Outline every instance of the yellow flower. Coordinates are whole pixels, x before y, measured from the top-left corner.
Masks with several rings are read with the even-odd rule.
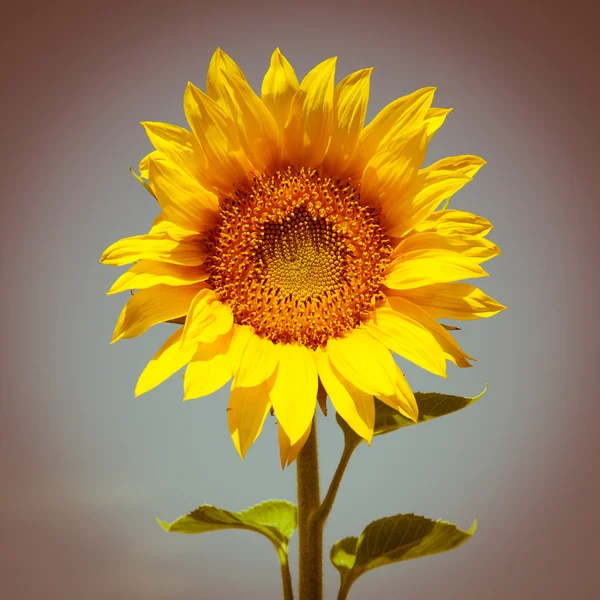
[[[438,318],[472,319],[492,316],[504,308],[476,287],[458,281],[487,275],[481,263],[501,253],[486,237],[492,224],[471,213],[439,207],[473,177],[485,161],[475,156],[448,157],[422,169],[428,143],[451,110],[431,107],[435,88],[420,89],[389,104],[364,128],[371,69],[358,70],[334,86],[335,58],[324,60],[299,83],[290,63],[276,49],[258,97],[235,62],[219,48],[210,62],[205,93],[189,83],[184,96],[184,108],[191,130],[156,122],[142,123],[155,149],[141,161],[139,179],[157,201],[161,211],[149,233],[117,241],[104,252],[101,261],[109,265],[135,264],[117,280],[108,293],[135,290],[118,319],[113,341],[137,336],[159,322],[181,323],[146,367],[137,383],[136,396],[150,390],[187,365],[184,382],[185,400],[212,394],[232,379],[228,412],[229,430],[242,458],[259,434],[271,408],[278,419],[282,464],[292,463],[309,434],[320,380],[336,411],[369,443],[373,433],[375,396],[415,421],[419,415],[414,395],[391,353],[397,354],[438,375],[446,377],[446,360],[467,368],[470,360]]]

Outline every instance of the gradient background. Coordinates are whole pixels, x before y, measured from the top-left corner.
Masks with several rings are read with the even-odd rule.
[[[466,411],[374,441],[356,451],[326,531],[326,548],[345,535],[358,534],[371,519],[411,510],[468,528],[476,515],[481,523],[475,538],[456,552],[381,569],[360,579],[349,597],[464,600],[593,598],[598,560],[598,437],[597,376],[599,64],[594,61],[598,23],[592,3],[522,2],[302,3],[57,2],[14,2],[2,8],[1,89],[2,260],[1,477],[0,596],[13,599],[164,600],[245,598],[270,600],[281,597],[276,555],[266,539],[243,531],[198,536],[167,535],[153,522],[156,515],[168,521],[205,502],[236,510],[274,496],[295,500],[295,469],[280,472],[273,418],[242,464],[227,434],[225,392],[184,405],[179,377],[135,401],[132,392],[139,372],[167,336],[167,327],[156,327],[140,339],[108,345],[124,297],[104,297],[118,270],[97,263],[103,249],[118,238],[147,231],[157,207],[127,171],[151,148],[138,121],[153,120],[184,124],[182,93],[189,78],[202,88],[210,56],[218,45],[234,57],[257,89],[274,48],[280,46],[300,75],[328,56],[339,55],[338,80],[352,70],[375,65],[369,119],[386,103],[425,84],[438,86],[435,105],[456,107],[432,145],[430,159],[471,152],[485,157],[489,164],[452,204],[486,216],[496,225],[491,237],[504,249],[482,286],[510,308],[493,320],[467,323],[457,339],[478,361],[474,370],[451,370],[448,382],[407,366],[413,388],[474,395],[489,380],[488,396]],[[328,482],[341,451],[342,439],[332,417],[319,419],[323,479]],[[335,598],[339,578],[327,561],[326,598]]]

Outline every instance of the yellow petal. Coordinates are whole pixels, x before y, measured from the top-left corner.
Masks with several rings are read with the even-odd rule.
[[[292,100],[299,86],[297,78],[291,65],[277,48],[274,52],[271,58],[270,66],[263,80],[261,93],[263,102],[274,118],[282,134],[289,114],[289,112]]]
[[[377,398],[389,406],[397,410],[406,417],[418,423],[419,409],[415,397],[401,370],[397,367],[397,375],[395,389],[393,394],[388,396],[380,395]]]
[[[139,183],[156,199],[156,196],[151,186],[147,181],[148,174],[146,165],[144,170],[142,170],[142,161],[140,164],[140,175],[136,174],[132,167],[129,168],[130,172]],[[147,165],[147,159],[150,155],[149,154],[146,158],[141,160]]]
[[[252,327],[245,325],[236,325],[229,354],[232,370],[235,375],[239,369],[242,354],[251,337],[255,335],[254,330]]]
[[[381,218],[382,224],[390,237],[402,237],[426,218],[440,205],[442,201],[450,197],[472,180],[467,176],[448,172],[425,173],[422,169],[415,179],[412,188],[406,192],[396,203],[387,203]]]
[[[196,350],[195,346],[190,346],[182,348],[180,342],[183,328],[181,327],[171,335],[152,359],[145,368],[138,380],[135,391],[135,396],[137,397],[156,387],[182,368],[190,361]]]
[[[207,95],[213,100],[219,102],[224,109],[227,110],[226,96],[228,92],[223,86],[222,70],[231,73],[246,81],[244,73],[231,57],[224,52],[218,47],[211,59],[207,74],[206,85]]]
[[[274,384],[270,393],[270,397],[278,420],[288,436],[292,445],[299,441],[310,426],[315,411],[318,382],[317,368],[315,362],[314,353],[306,347],[297,345],[278,345],[276,347],[279,355]]]
[[[445,235],[460,235],[485,236],[492,229],[492,225],[487,219],[471,213],[457,210],[441,210],[431,213],[428,218],[417,225],[416,231],[433,231]]]
[[[337,175],[343,172],[350,158],[354,153],[364,122],[369,98],[370,76],[373,68],[369,68],[350,74],[336,86],[334,93],[334,115],[332,131],[332,137],[327,156],[324,162],[325,169],[330,173]]]
[[[292,464],[295,460],[305,444],[309,436],[312,429],[312,421],[309,427],[299,441],[292,445],[286,433],[279,423],[278,428],[278,438],[280,453],[280,458],[282,469]]]
[[[190,344],[186,347],[192,347],[196,349],[185,372],[184,387],[184,400],[190,400],[208,395],[218,390],[230,380],[232,375],[230,364],[227,356],[232,338],[232,331],[220,336],[210,343]]]
[[[387,213],[382,216],[382,223],[391,237],[401,237],[431,215],[436,208],[445,200],[450,198],[470,181],[477,172],[486,162],[479,157],[470,155],[461,155],[442,159],[430,166],[420,171],[412,191],[401,201],[390,207]]]
[[[125,290],[144,289],[160,284],[172,286],[183,286],[204,281],[208,278],[208,274],[204,267],[193,267],[183,266],[148,260],[144,259],[137,263],[118,278],[108,292],[109,295],[121,292]]]
[[[419,250],[448,250],[454,252],[471,259],[478,264],[495,257],[502,253],[497,245],[490,241],[480,236],[461,235],[441,235],[434,231],[412,232],[390,253],[390,258],[393,262],[395,258]]]
[[[144,128],[149,139],[153,146],[169,160],[189,175],[193,175],[206,161],[204,154],[200,146],[195,139],[191,132],[181,127],[165,123],[145,121],[140,123]]]
[[[398,355],[439,376],[446,377],[446,366],[443,351],[432,333],[415,319],[403,312],[386,307],[375,309],[372,319],[366,324],[367,331],[375,338]]]
[[[232,59],[219,48],[213,55],[209,68],[207,78],[207,92],[209,97],[216,101],[231,118],[237,127],[237,132],[245,154],[256,169],[264,172],[279,164],[281,153],[281,146],[279,130],[271,114],[249,85],[242,71]]]
[[[144,121],[140,123],[144,128],[152,145],[158,150],[162,150],[166,145],[171,144],[178,145],[183,147],[192,148],[192,143],[193,139],[190,132],[184,128],[171,124],[159,122]]]
[[[175,240],[183,240],[186,238],[197,237],[198,232],[182,228],[178,225],[177,225],[166,216],[164,212],[161,212],[155,219],[149,233],[150,235],[161,234],[165,234],[169,237]]]
[[[443,124],[447,116],[453,109],[451,108],[431,108],[426,112],[425,122],[427,129],[427,134],[429,139],[431,139]]]
[[[390,296],[387,298],[390,308],[398,314],[402,314],[405,318],[412,320],[428,331],[432,335],[436,342],[436,346],[442,350],[443,356],[461,368],[467,368],[472,366],[467,360],[475,360],[463,351],[450,333],[432,317],[420,307],[410,302],[404,298],[396,296]]]
[[[384,283],[388,288],[401,290],[410,289],[432,284],[450,282],[465,279],[487,276],[487,272],[471,259],[449,250],[426,249],[411,251],[399,257],[388,266]]]
[[[225,70],[222,74],[223,86],[227,91],[224,101],[229,108],[229,112],[237,126],[246,156],[257,170],[263,171],[269,171],[280,164],[281,158],[281,143],[279,131],[275,120],[262,101],[255,93],[245,80]]]
[[[451,172],[457,174],[461,174],[471,178],[486,164],[486,161],[480,157],[472,155],[461,155],[443,158],[439,160],[423,170],[427,173],[444,172]]]
[[[187,344],[192,342],[201,343],[211,343],[218,337],[227,333],[233,328],[233,316],[230,308],[226,305],[220,302],[218,297],[212,289],[201,289],[193,300],[189,308],[182,338],[182,343]]]
[[[427,87],[418,90],[391,103],[381,110],[371,122],[361,132],[355,153],[350,162],[346,171],[346,176],[360,176],[369,161],[376,153],[382,143],[386,143],[391,139],[397,139],[405,127],[409,129],[416,128],[425,117],[433,99],[435,88]]]
[[[395,293],[401,294],[404,298],[421,307],[435,319],[446,319],[469,320],[494,316],[506,308],[481,290],[469,284],[463,283],[440,283]]]
[[[427,149],[427,136],[425,128],[422,126],[411,131],[388,144],[371,159],[365,168],[361,184],[360,194],[362,203],[374,206],[381,206],[385,215],[388,203],[398,204],[407,188],[412,185],[422,165]]]
[[[454,250],[459,252],[463,256],[470,258],[475,262],[480,264],[497,256],[502,253],[499,247],[491,241],[479,236],[449,236],[445,238],[450,240]]]
[[[228,409],[228,426],[234,444],[242,460],[248,449],[259,436],[271,404],[269,394],[273,381],[272,377],[255,387],[240,387],[231,391]]]
[[[201,284],[182,287],[174,287],[163,285],[158,285],[151,288],[136,292],[125,305],[119,317],[114,331],[112,343],[124,338],[131,338],[142,334],[153,325],[186,315],[194,298],[199,291]]]
[[[121,266],[133,263],[143,259],[147,259],[180,265],[193,266],[198,266],[204,263],[207,255],[205,246],[196,238],[181,240],[176,240],[162,234],[156,235],[143,235],[124,238],[114,243],[105,250],[100,260],[106,265]]]
[[[148,179],[149,161],[154,158],[154,159],[159,160],[166,158],[162,152],[158,151],[153,151],[147,155],[141,160],[139,164],[140,176],[145,179]]]
[[[232,192],[235,188],[248,183],[252,167],[244,153],[238,131],[232,118],[213,100],[189,82],[184,95],[184,109],[189,123],[207,158],[207,166],[202,175],[203,182],[208,180],[214,189],[226,193]]]
[[[375,413],[373,395],[362,391],[347,380],[331,363],[326,351],[318,348],[316,352],[316,358],[319,377],[337,412],[356,433],[370,444],[373,434]]]
[[[382,344],[367,333],[366,329],[360,328],[351,331],[346,337],[330,339],[327,344],[327,353],[332,364],[340,374],[359,390],[372,395],[389,395],[394,393],[396,374],[396,365],[388,349]]]
[[[279,354],[274,344],[268,339],[255,334],[249,326],[238,326],[236,330],[230,355],[234,376],[232,387],[253,387],[268,379],[276,368]]]
[[[171,167],[166,163],[150,160],[149,167],[149,176],[159,204],[167,217],[172,221],[184,229],[201,232],[214,227],[218,218],[218,197],[207,190],[194,178],[175,168]]]
[[[338,58],[334,57],[324,61],[318,65],[305,76],[291,102],[290,109],[284,132],[284,150],[289,162],[298,168],[303,166],[310,167],[318,166],[322,161],[327,151],[332,131],[335,64]]]

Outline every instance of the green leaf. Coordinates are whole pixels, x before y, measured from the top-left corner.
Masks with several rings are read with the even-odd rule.
[[[203,505],[190,513],[170,523],[156,519],[165,531],[188,534],[195,534],[228,529],[243,529],[257,532],[268,538],[278,549],[285,550],[293,533],[297,526],[297,513],[295,505],[283,500],[269,500],[240,512],[231,512],[209,505]]]
[[[355,537],[346,537],[334,544],[330,553],[330,558],[335,567],[340,573],[343,578],[345,573],[353,567],[355,563],[357,547],[359,539]]]
[[[460,410],[474,403],[486,393],[488,386],[486,381],[484,390],[473,398],[436,393],[430,393],[416,392],[415,397],[419,410],[419,416],[418,423],[428,421]],[[416,423],[402,415],[397,411],[375,398],[375,415],[374,436],[382,435]]]
[[[335,568],[340,572],[342,592],[339,597],[345,597],[352,583],[361,575],[371,570],[388,564],[431,555],[451,550],[461,545],[472,536],[476,528],[476,519],[469,531],[462,531],[454,525],[443,521],[436,521],[412,514],[407,514],[379,519],[368,525],[359,538],[353,537],[345,538],[335,543],[331,550],[330,557]]]

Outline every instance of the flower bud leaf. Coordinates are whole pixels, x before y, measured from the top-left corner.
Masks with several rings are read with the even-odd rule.
[[[475,397],[466,397],[437,393],[418,392],[414,394],[419,410],[418,424],[456,412],[474,403],[486,393],[488,386],[486,381],[484,390]],[[413,421],[404,416],[394,409],[375,398],[375,415],[374,436],[382,435],[410,425],[416,425]]]

